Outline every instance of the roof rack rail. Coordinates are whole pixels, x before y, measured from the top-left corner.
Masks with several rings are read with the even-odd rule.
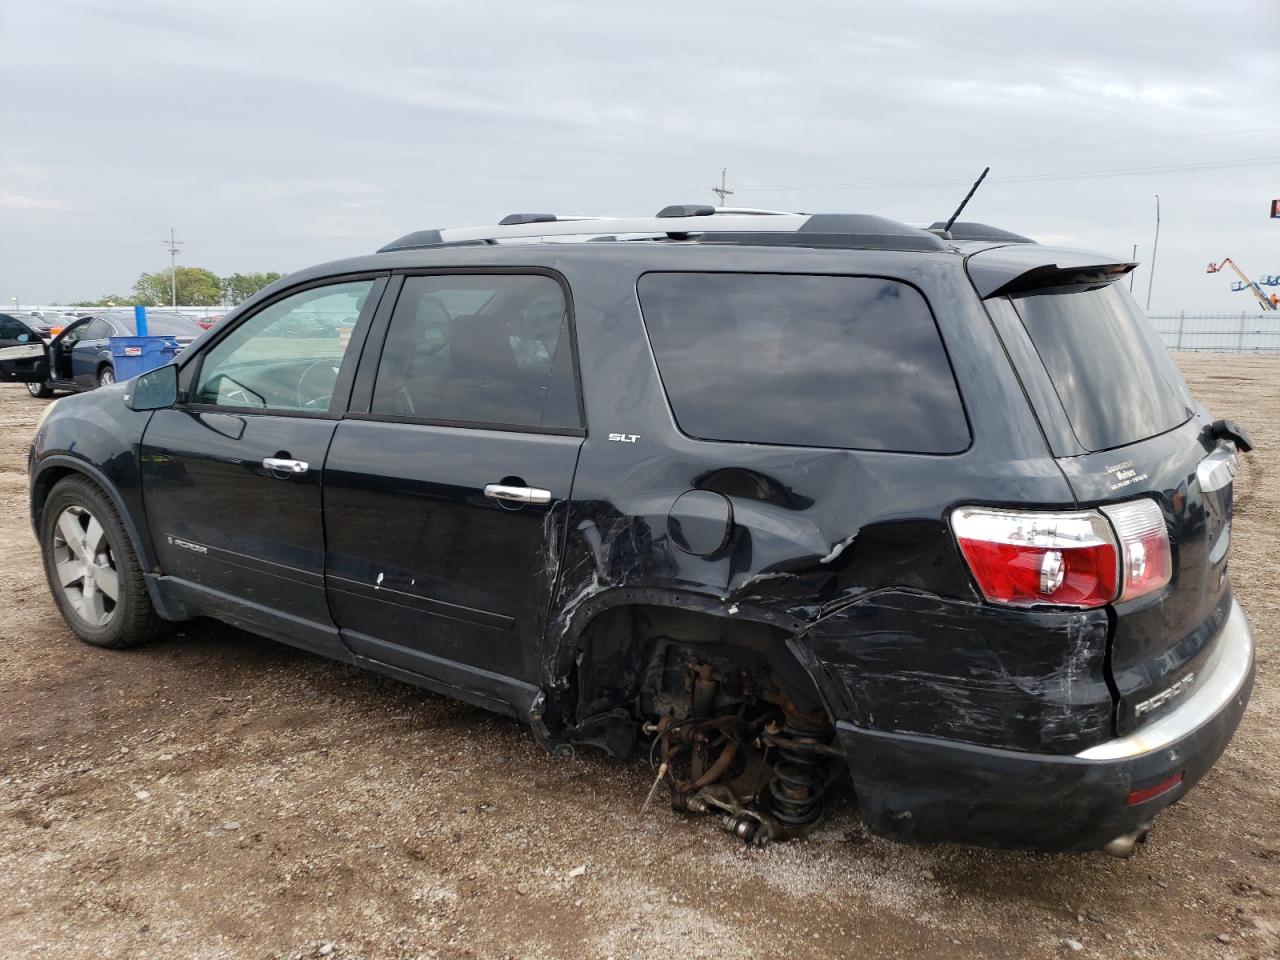
[[[499,222],[499,226],[507,226],[554,222],[606,219],[598,216],[580,215],[561,215],[546,213],[513,213],[505,216]]]
[[[770,216],[793,215],[798,211],[784,211],[759,208],[737,207],[716,207],[715,212],[719,215],[747,215]]]
[[[588,239],[601,237],[684,240],[701,239],[713,242],[721,234],[727,235],[719,242],[779,244],[778,235],[796,235],[787,242],[792,245],[833,246],[913,250],[943,250],[946,244],[927,231],[881,217],[856,214],[807,214],[770,211],[757,213],[722,212],[710,207],[712,214],[703,213],[631,218],[575,218],[530,214],[511,215],[497,226],[460,227],[414,231],[384,246],[377,252],[388,252],[446,245],[499,243],[512,240]],[[767,234],[776,236],[771,240],[762,238]]]
[[[794,215],[794,211],[782,211],[765,209],[730,207],[716,207],[709,205],[672,205],[665,207],[655,215],[659,218],[668,218],[721,215],[744,215],[769,216]]]

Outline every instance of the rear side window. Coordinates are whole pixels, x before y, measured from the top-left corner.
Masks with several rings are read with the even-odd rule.
[[[969,432],[959,392],[934,319],[922,295],[906,284],[878,278],[764,274],[662,273],[644,275],[638,285],[639,297],[662,380],[681,431],[698,439],[774,444],[929,453],[956,453],[969,446]]]
[[[113,334],[113,329],[109,323],[105,320],[100,318],[95,318],[89,324],[83,336],[83,340],[97,340],[110,338]]]
[[[575,431],[582,427],[574,369],[566,299],[559,283],[548,275],[467,274],[407,277],[399,296],[382,353],[371,406],[373,414],[460,425],[532,427]]]
[[[1171,429],[1187,421],[1194,409],[1188,389],[1159,338],[1132,297],[1119,283],[1100,289],[1077,292],[1056,291],[1016,298],[1012,300],[1055,388],[1079,442],[1088,450],[1097,451],[1127,445]]]

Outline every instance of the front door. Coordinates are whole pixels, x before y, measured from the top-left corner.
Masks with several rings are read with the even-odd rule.
[[[345,642],[358,656],[432,680],[453,694],[499,709],[523,709],[539,677],[539,647],[583,429],[566,294],[558,278],[539,273],[471,273],[406,277],[380,354],[367,348],[350,414],[338,425],[325,467],[326,571],[330,605]]]
[[[339,416],[344,409],[357,357],[349,345],[359,343],[385,282],[382,278],[364,278],[312,286],[276,299],[229,328],[182,368],[180,403],[155,413],[144,434],[141,452],[144,506],[160,565],[171,589],[197,607],[215,606],[223,618],[323,652],[340,651],[323,588],[324,537],[321,519],[321,468]]]
[[[0,314],[0,381],[41,383],[49,378],[48,349],[40,335],[24,322],[8,314]]]

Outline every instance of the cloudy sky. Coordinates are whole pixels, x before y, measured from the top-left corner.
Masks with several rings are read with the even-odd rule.
[[[1152,310],[1239,311],[1252,303],[1203,268],[1210,259],[1237,258],[1251,274],[1280,273],[1280,220],[1267,220],[1269,202],[1280,195],[1280,48],[1264,37],[1276,24],[1275,0],[1244,0],[1227,10],[1202,2],[902,2],[857,5],[843,0],[609,3],[598,0],[339,2],[120,0],[0,0],[0,303],[64,301],[128,291],[138,274],[168,265],[161,240],[174,225],[185,245],[179,262],[218,272],[283,270],[368,250],[415,228],[492,222],[512,211],[643,214],[680,200],[706,202],[723,166],[737,204],[787,209],[874,213],[924,224],[947,216],[985,163],[993,170],[966,215],[1047,240],[1126,254],[1139,244],[1138,298],[1144,301],[1157,193],[1163,216]]]

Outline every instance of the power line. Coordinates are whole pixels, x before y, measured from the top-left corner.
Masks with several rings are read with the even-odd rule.
[[[861,166],[867,163],[899,163],[908,161],[917,162],[962,159],[978,156],[998,162],[1009,156],[1111,147],[1280,132],[1280,126],[1212,132],[1084,143],[1005,149],[987,147],[975,152],[927,155],[917,154],[858,162],[847,158],[836,160],[804,161],[736,166],[738,170],[794,169],[823,166]],[[692,198],[701,191],[686,181],[670,180],[666,181],[641,181],[657,188],[669,183],[674,189],[657,195],[620,201],[612,200],[590,204],[596,207],[628,207],[650,202],[671,201],[680,197]],[[952,186],[969,182],[962,180],[923,182],[911,185],[936,186]],[[992,178],[1007,181],[1013,178]]]
[[[1280,157],[1255,157],[1236,160],[1209,161],[1180,164],[1116,169],[1109,171],[1089,171],[1074,173],[1032,175],[1004,178],[1006,182],[1023,182],[1047,180],[1082,179],[1138,175],[1146,173],[1185,172],[1265,166],[1280,164]]]
[[[1010,156],[1069,150],[1079,150],[1220,137],[1262,134],[1280,132],[1280,127],[1257,128],[1225,131],[1072,144],[1067,143],[1037,147],[992,150],[988,148],[973,152],[929,155],[918,154],[896,157],[880,158],[864,162],[887,163],[914,162],[971,158],[975,156],[993,157],[997,160]],[[818,166],[847,166],[851,162],[847,159],[837,160],[806,161],[738,166],[738,170],[759,170],[785,167],[789,169]]]
[[[1044,182],[1062,180],[1091,179],[1149,174],[1189,172],[1263,166],[1280,165],[1280,157],[1256,157],[1241,159],[1115,169],[992,177],[994,183]],[[968,184],[966,180],[947,179],[943,180],[888,181],[870,182],[831,182],[825,183],[749,185],[750,191],[763,192],[835,188],[852,189],[872,189],[910,187],[952,186]]]

